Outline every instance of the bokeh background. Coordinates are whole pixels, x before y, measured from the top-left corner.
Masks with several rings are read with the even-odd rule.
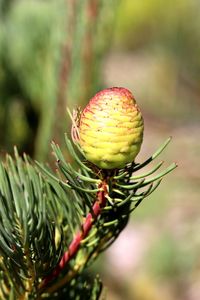
[[[0,0],[0,154],[3,158],[6,152],[12,152],[13,145],[17,145],[21,153],[25,151],[31,156],[41,161],[52,161],[50,143],[53,138],[64,147],[63,133],[70,130],[65,106],[72,108],[85,105],[93,94],[104,87],[121,86],[129,88],[134,94],[143,113],[145,124],[145,133],[143,146],[137,160],[141,161],[146,158],[169,136],[173,137],[172,142],[162,155],[167,164],[176,161],[179,167],[163,181],[158,190],[141,204],[132,217],[127,227],[110,249],[97,261],[94,269],[99,271],[107,290],[107,300],[200,300],[200,238],[198,230],[200,223],[200,55],[200,1],[193,0],[71,0]]]

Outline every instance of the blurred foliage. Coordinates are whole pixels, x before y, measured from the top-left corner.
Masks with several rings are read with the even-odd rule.
[[[0,0],[0,7],[0,125],[1,129],[0,136],[1,149],[9,151],[15,143],[21,151],[25,151],[38,158],[44,159],[47,154],[47,146],[50,139],[55,138],[58,142],[66,128],[66,106],[76,106],[93,94],[100,86],[99,70],[103,54],[107,46],[111,31],[110,30],[114,14],[114,7],[118,1],[111,0],[107,1],[103,0],[52,0],[48,1],[40,0],[20,0],[16,1]]]
[[[48,3],[44,1],[12,1],[9,6],[4,7],[1,17],[1,29],[0,33],[1,39],[0,66],[0,80],[1,128],[5,128],[1,133],[1,145],[9,149],[12,143],[17,144],[20,148],[33,154],[35,145],[37,147],[36,152],[44,152],[42,139],[46,142],[49,137],[50,126],[52,126],[56,95],[56,74],[58,66],[59,43],[64,35],[64,30],[59,30],[62,26],[64,19],[63,7],[64,3],[52,1]],[[33,143],[37,135],[39,141],[37,146]]]
[[[184,245],[180,243],[180,240],[177,241],[170,233],[164,232],[163,231],[163,235],[159,237],[158,241],[154,243],[148,254],[148,258],[147,265],[148,263],[152,274],[160,279],[169,280],[171,284],[175,284],[179,280],[181,280],[184,276],[182,275],[186,272],[190,273],[192,268],[195,253],[192,255],[191,251],[187,251]],[[186,255],[189,259],[185,259]]]
[[[131,265],[133,261],[132,272],[128,279],[124,279],[127,270],[124,268],[110,284],[113,288],[113,299],[144,300],[168,299],[173,300],[177,299],[192,300],[200,299],[200,279],[199,256],[200,242],[198,233],[199,219],[199,197],[200,191],[199,182],[200,178],[199,167],[199,138],[200,92],[199,84],[200,72],[200,28],[199,24],[200,12],[200,2],[196,0],[170,0],[165,2],[160,0],[123,0],[118,7],[115,30],[113,51],[106,57],[104,74],[106,83],[112,85],[120,84],[131,89],[139,103],[144,115],[145,125],[145,133],[143,146],[139,158],[146,156],[153,142],[157,142],[170,133],[173,137],[173,142],[167,154],[168,159],[175,158],[179,166],[178,170],[169,179],[157,192],[144,203],[134,216],[132,234],[135,239],[135,244],[126,253]],[[130,297],[124,297],[115,291],[119,285],[130,291]],[[116,259],[116,268],[120,266],[117,262],[122,260],[119,254]],[[115,248],[113,250],[108,258],[115,255]],[[139,251],[141,256],[136,256]],[[132,259],[128,256],[132,254]]]
[[[121,45],[132,49],[144,46],[150,46],[154,43],[161,45],[167,50],[171,49],[174,54],[181,60],[187,58],[186,64],[189,62],[188,58],[193,59],[193,67],[200,67],[200,61],[198,57],[200,43],[200,33],[198,20],[200,12],[200,3],[195,0],[187,1],[189,0],[178,0],[174,1],[170,0],[163,4],[163,0],[147,0],[141,1],[137,0],[133,1],[129,0],[125,0],[118,9],[118,21],[115,34],[116,34],[118,42]],[[193,53],[192,57],[189,56]]]
[[[131,77],[133,82],[134,89],[141,91],[140,98],[145,100],[145,109],[153,116],[164,118],[168,117],[170,121],[177,122],[184,122],[188,120],[199,120],[200,103],[199,98],[200,90],[199,85],[200,63],[199,53],[200,51],[200,29],[199,25],[200,9],[200,5],[199,1],[193,0],[178,0],[174,1],[170,0],[164,3],[160,0],[146,0],[142,1],[136,0],[124,0],[119,6],[117,14],[117,23],[115,29],[115,41],[118,50],[130,53],[135,53],[135,59],[132,63],[136,73],[135,77],[131,76],[134,72],[130,70],[130,76],[129,83],[131,86]],[[167,115],[163,104],[168,103],[167,107],[169,114]],[[140,80],[137,87],[137,76]],[[146,79],[149,85],[143,84]],[[140,77],[141,71],[145,77]]]

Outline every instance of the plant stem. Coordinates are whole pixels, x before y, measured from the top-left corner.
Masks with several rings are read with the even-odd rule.
[[[40,286],[40,289],[44,289],[52,280],[59,276],[59,275],[62,271],[66,265],[77,253],[80,247],[81,243],[81,242],[89,233],[91,229],[94,222],[100,214],[103,207],[105,207],[106,203],[107,189],[107,185],[106,181],[102,181],[99,185],[96,200],[92,208],[92,212],[87,215],[83,224],[82,225],[82,230],[78,232],[70,244],[67,251],[65,252],[56,268],[43,280]]]
[[[68,13],[68,17],[66,17],[67,21],[65,32],[66,32],[66,37],[63,45],[61,51],[61,56],[60,67],[58,77],[58,92],[56,102],[57,100],[56,110],[55,115],[59,116],[60,119],[65,119],[65,116],[67,104],[67,97],[66,93],[69,81],[71,71],[72,63],[72,50],[76,18],[76,0],[69,0],[71,1],[66,0],[66,10]],[[53,137],[60,141],[60,132],[63,132],[63,122],[57,122],[55,119]]]

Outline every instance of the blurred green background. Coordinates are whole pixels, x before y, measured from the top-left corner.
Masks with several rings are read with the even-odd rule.
[[[63,133],[70,130],[66,112],[66,106],[72,107],[84,106],[95,92],[102,88],[112,86],[123,86],[129,88],[134,94],[143,113],[145,124],[145,133],[143,146],[137,160],[141,161],[147,157],[169,136],[173,137],[171,144],[162,155],[162,159],[169,163],[175,160],[180,166],[164,180],[158,190],[142,204],[134,214],[128,226],[111,248],[96,262],[96,269],[100,270],[106,287],[108,300],[200,300],[200,238],[198,232],[200,208],[200,122],[200,2],[196,0],[177,0],[173,1],[149,0],[33,0],[0,0],[0,152],[3,157],[6,152],[11,152],[14,144],[18,146],[21,152],[25,151],[33,157],[43,161],[51,160],[51,152],[49,144],[52,139],[63,145]]]

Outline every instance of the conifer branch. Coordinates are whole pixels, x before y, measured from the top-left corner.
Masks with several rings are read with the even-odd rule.
[[[53,271],[53,272],[44,279],[41,285],[41,289],[45,288],[48,284],[50,282],[55,278],[59,276],[59,275],[65,267],[69,260],[73,258],[76,254],[78,250],[81,245],[81,243],[88,235],[92,227],[93,222],[95,221],[101,212],[101,210],[106,204],[107,186],[106,182],[101,182],[98,187],[99,191],[97,193],[97,198],[92,208],[92,213],[89,213],[86,217],[84,222],[81,227],[81,231],[78,232],[70,244],[67,251],[65,252],[60,261],[58,265]]]
[[[130,214],[140,203],[156,189],[165,175],[173,170],[177,166],[173,164],[168,168],[157,175],[149,179],[145,178],[155,173],[164,162],[158,164],[149,171],[141,175],[133,176],[134,172],[135,164],[128,164],[123,169],[107,170],[99,170],[91,165],[83,163],[84,159],[83,155],[76,143],[72,144],[66,137],[66,145],[70,146],[71,152],[80,167],[85,166],[77,171],[70,165],[66,162],[58,145],[52,144],[54,152],[59,170],[62,175],[59,180],[56,179],[60,186],[64,188],[64,182],[67,182],[68,187],[81,196],[81,199],[86,199],[86,195],[92,195],[88,199],[87,206],[89,210],[85,218],[84,222],[79,225],[81,229],[76,233],[56,267],[49,275],[45,277],[40,285],[40,293],[44,293],[48,291],[55,291],[66,284],[71,276],[75,276],[86,263],[82,261],[82,265],[76,263],[75,257],[80,249],[84,250],[84,247],[88,249],[85,253],[91,253],[87,260],[87,264],[101,252],[111,245],[126,225]],[[96,201],[93,195],[87,192],[97,189]],[[73,258],[75,260],[66,273],[66,267]],[[39,168],[48,176],[49,172],[45,172],[45,168],[38,164]],[[85,175],[81,176],[83,171],[87,171]],[[161,149],[155,152],[161,154]],[[92,227],[94,231],[90,234]],[[151,157],[155,159],[155,154]],[[146,192],[143,190],[147,186]],[[142,187],[142,192],[138,192]],[[87,248],[87,243],[91,250]],[[165,148],[161,146],[162,151]],[[50,174],[49,178],[53,179]],[[133,207],[130,205],[134,203]]]
[[[15,148],[15,159],[8,156],[5,163],[0,163],[0,207],[1,211],[0,220],[0,300],[14,299],[23,300],[33,299],[41,300],[45,298],[55,300],[59,297],[74,299],[76,295],[85,299],[91,299],[91,293],[95,294],[94,299],[98,299],[102,288],[101,282],[97,279],[91,281],[84,275],[84,271],[96,258],[99,254],[110,246],[116,239],[127,224],[131,213],[139,206],[141,202],[155,190],[166,175],[178,166],[174,163],[162,171],[158,171],[163,166],[163,162],[159,162],[149,170],[137,173],[140,169],[144,169],[157,158],[169,143],[169,139],[149,158],[141,164],[137,164],[133,161],[124,163],[122,167],[109,168],[117,164],[121,165],[122,157],[118,156],[116,161],[109,155],[110,161],[103,162],[107,169],[101,168],[102,162],[97,165],[87,160],[78,140],[65,136],[67,150],[71,155],[75,165],[67,162],[58,144],[51,143],[56,160],[57,168],[56,173],[39,163],[34,164],[25,154],[22,159]],[[113,149],[114,156],[118,155],[115,151],[116,143]],[[92,148],[91,154],[97,155]],[[105,154],[100,148],[99,153]],[[77,286],[73,282],[80,282]],[[79,137],[79,133],[73,136]]]

